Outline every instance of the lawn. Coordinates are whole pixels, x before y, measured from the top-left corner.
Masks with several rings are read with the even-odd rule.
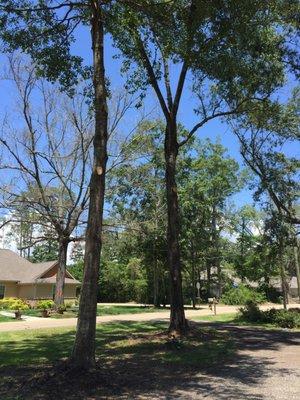
[[[97,305],[97,316],[111,315],[132,314],[144,313],[148,313],[169,310],[164,308],[156,308],[152,306],[117,306],[111,305],[113,306]],[[78,311],[78,307],[67,308],[67,310],[62,314],[52,314],[50,318],[72,318],[77,317]],[[31,309],[27,310],[24,310],[23,313],[25,315],[39,317],[41,317],[41,310],[37,309]]]
[[[101,324],[97,326],[97,350],[98,356],[102,356],[105,360],[126,359],[135,355],[155,357],[156,361],[188,364],[213,362],[227,355],[232,350],[232,344],[226,335],[219,335],[216,330],[205,328],[193,332],[187,339],[177,342],[169,341],[166,335],[160,333],[166,331],[167,325],[163,323],[122,322],[118,323]],[[67,328],[54,328],[50,329],[31,330],[10,332],[2,332],[0,336],[0,368],[14,365],[28,365],[49,362],[69,356],[75,336],[75,330]]]
[[[0,323],[3,322],[9,322],[16,321],[16,319],[5,316],[4,316],[0,314]]]

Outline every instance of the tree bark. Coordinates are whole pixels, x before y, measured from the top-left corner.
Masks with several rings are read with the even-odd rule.
[[[93,77],[95,117],[94,156],[94,160],[93,169],[90,181],[90,198],[86,236],[85,254],[84,261],[84,274],[82,286],[76,335],[71,358],[72,364],[83,369],[87,369],[92,368],[95,364],[95,338],[97,307],[97,296],[99,272],[101,249],[102,242],[101,236],[103,221],[103,215],[105,188],[105,180],[107,157],[107,142],[108,138],[107,125],[107,96],[105,84],[104,53],[104,35],[102,11],[98,1],[92,0],[91,3],[92,12],[91,27],[94,75]]]
[[[167,205],[168,220],[167,229],[167,236],[168,260],[170,275],[170,281],[171,307],[169,333],[179,335],[184,335],[188,328],[188,324],[185,318],[182,289],[182,284],[181,265],[179,239],[180,229],[178,198],[176,179],[176,162],[178,153],[177,132],[176,120],[171,120],[167,122],[166,130],[164,151],[165,149],[165,177],[166,183]]]
[[[55,294],[54,299],[55,307],[58,308],[64,305],[64,289],[66,272],[67,252],[69,241],[69,240],[63,237],[59,239],[59,247],[58,268],[56,276],[56,281]]]
[[[299,251],[297,239],[296,237],[296,242],[294,246],[294,251],[295,265],[297,281],[297,284],[298,296],[300,302],[300,274],[299,257]]]
[[[284,310],[287,310],[288,298],[287,286],[285,269],[282,258],[281,261],[280,271],[281,277],[281,282],[283,298],[283,304]]]

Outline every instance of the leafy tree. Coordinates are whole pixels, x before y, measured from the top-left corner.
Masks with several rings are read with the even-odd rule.
[[[180,225],[177,184],[176,179],[176,163],[179,150],[197,131],[214,118],[226,117],[245,114],[258,103],[269,105],[271,96],[277,88],[283,85],[286,66],[297,73],[296,50],[291,44],[297,30],[293,13],[297,11],[298,5],[284,1],[260,2],[250,3],[244,0],[237,3],[233,1],[220,2],[180,0],[175,2],[159,2],[152,12],[138,7],[133,13],[126,2],[115,2],[112,12],[118,23],[113,18],[108,23],[108,28],[111,32],[117,47],[125,58],[124,69],[127,73],[131,71],[129,83],[133,90],[141,90],[144,96],[148,85],[152,85],[165,120],[165,174],[168,220],[167,238],[168,246],[168,261],[171,278],[171,317],[169,330],[183,334],[187,329],[183,305],[180,246]],[[194,95],[200,101],[194,108],[198,120],[194,126],[182,136],[178,129],[178,114],[185,83],[188,78],[191,83]],[[164,15],[163,19],[157,19],[157,15]]]
[[[59,248],[58,243],[57,241],[50,241],[47,243],[39,244],[34,247],[32,254],[30,258],[30,261],[35,262],[39,262],[54,261],[58,259]]]

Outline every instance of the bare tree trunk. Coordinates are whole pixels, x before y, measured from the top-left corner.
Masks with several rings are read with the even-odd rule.
[[[154,269],[153,278],[153,291],[154,289],[153,298],[153,302],[155,307],[160,307],[159,290],[159,284],[158,267],[158,263],[156,249],[155,247],[154,256],[154,266],[153,264]]]
[[[211,267],[210,262],[212,261],[208,260],[210,261],[207,261],[206,269],[207,273],[207,292],[208,298],[211,294]]]
[[[192,304],[193,308],[196,308],[196,279],[195,262],[195,254],[193,244],[192,242],[191,248],[191,252],[192,268]]]
[[[105,187],[105,178],[107,158],[107,141],[108,137],[107,126],[107,105],[106,101],[107,97],[105,85],[104,52],[104,35],[102,15],[102,11],[97,0],[91,1],[92,9],[92,32],[94,77],[93,81],[95,97],[95,125],[94,148],[94,163],[90,183],[90,198],[84,263],[84,274],[82,286],[76,335],[71,358],[71,362],[78,367],[88,369],[94,366],[95,362],[95,338],[97,307],[97,294],[101,249],[102,242],[101,237],[103,218],[103,214]]]
[[[299,250],[297,240],[296,238],[296,242],[294,246],[294,251],[295,265],[297,280],[297,282],[298,296],[300,302],[300,274],[299,257]]]
[[[280,274],[281,272],[281,282],[283,298],[283,306],[286,311],[287,309],[288,299],[287,286],[285,268],[283,263],[283,259],[281,259]]]
[[[58,268],[56,278],[55,296],[54,297],[55,307],[58,308],[64,305],[64,289],[66,272],[67,252],[69,242],[68,239],[62,238],[60,238],[59,243],[59,247]]]
[[[173,120],[172,122],[168,121],[166,129],[165,146],[165,153],[166,171],[165,176],[166,182],[167,202],[168,220],[167,235],[168,261],[170,273],[171,303],[171,309],[169,331],[171,333],[175,333],[180,335],[185,334],[188,328],[188,324],[185,318],[182,289],[182,284],[181,265],[179,239],[180,229],[178,199],[176,179],[176,161],[178,153],[177,130],[176,121]]]

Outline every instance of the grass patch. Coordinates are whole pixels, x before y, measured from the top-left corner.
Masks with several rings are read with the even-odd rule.
[[[198,321],[218,322],[220,323],[224,322],[229,323],[233,322],[235,323],[237,319],[238,315],[237,313],[227,313],[225,314],[213,315],[194,317],[191,319]]]
[[[221,323],[225,323],[232,324],[240,326],[251,326],[266,329],[276,330],[280,330],[284,329],[279,327],[274,324],[263,322],[255,321],[257,322],[251,322],[244,319],[242,317],[239,313],[227,313],[229,314],[224,314],[216,315],[193,317],[192,319],[196,321],[210,322]],[[300,329],[298,328],[294,328],[293,331],[299,331]]]
[[[167,311],[169,309],[160,308],[156,308],[152,306],[116,306],[111,305],[107,306],[103,305],[98,305],[97,308],[97,316],[110,315],[132,314],[144,313],[159,312]]]
[[[168,326],[164,323],[134,322],[122,322],[97,325],[96,340],[97,356],[100,356],[104,363],[139,358],[148,360],[147,362],[173,363],[187,365],[210,364],[230,355],[234,348],[233,343],[228,336],[220,333],[213,329],[204,328],[192,330],[190,335],[182,341],[170,341],[164,332]],[[75,330],[67,328],[54,328],[50,329],[31,330],[1,333],[0,340],[0,366],[4,367],[16,365],[30,365],[51,362],[69,356],[75,337]]]
[[[7,322],[18,321],[14,318],[12,318],[10,317],[4,316],[0,314],[0,323],[3,322]]]
[[[168,309],[161,308],[157,308],[150,306],[119,306],[115,305],[110,306],[98,305],[97,308],[97,316],[113,315],[132,314],[144,313],[159,312],[167,311]],[[76,318],[78,315],[78,307],[74,308],[69,308],[62,314],[57,314],[55,313],[51,314],[50,318],[60,319],[63,318]],[[30,310],[25,310],[21,313],[24,315],[37,317],[41,317],[41,310],[37,309],[28,309]]]

